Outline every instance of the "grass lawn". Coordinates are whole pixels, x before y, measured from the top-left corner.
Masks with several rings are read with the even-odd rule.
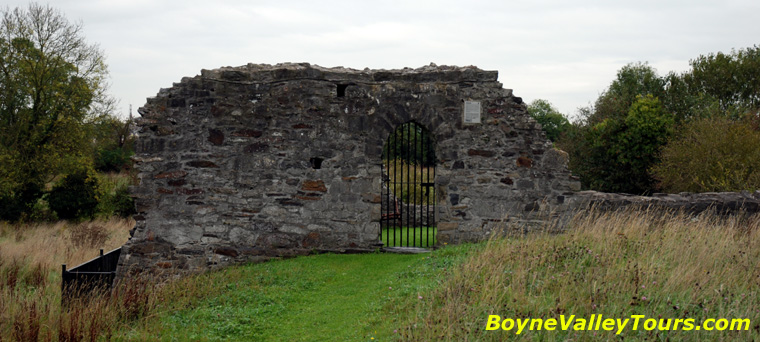
[[[381,240],[385,245],[387,247],[433,247],[436,243],[436,239],[437,227],[418,227],[414,228],[402,227],[388,227],[381,229]]]
[[[300,341],[384,341],[396,339],[408,313],[414,302],[425,301],[445,272],[461,261],[473,245],[450,248],[426,254],[408,255],[378,253],[357,255],[342,255],[324,254],[230,268],[180,280],[163,291],[168,300],[159,303],[151,316],[136,323],[132,330],[116,333],[115,340],[179,340]]]

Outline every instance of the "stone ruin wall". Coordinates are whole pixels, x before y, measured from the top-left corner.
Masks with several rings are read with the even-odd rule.
[[[572,200],[574,204],[571,208],[571,213],[592,208],[611,211],[632,207],[637,208],[647,208],[672,212],[681,212],[691,215],[697,215],[704,212],[712,212],[720,216],[739,215],[751,216],[760,213],[760,191],[691,193],[685,192],[674,194],[657,193],[650,196],[641,196],[626,194],[605,193],[594,191],[583,191],[573,194]]]
[[[153,270],[193,272],[228,264],[323,251],[369,251],[381,246],[378,240],[381,205],[381,152],[386,139],[400,125],[413,120],[433,134],[438,161],[436,176],[438,244],[483,240],[491,231],[537,219],[534,212],[568,209],[566,198],[581,186],[566,168],[566,153],[554,149],[536,122],[527,115],[525,104],[497,81],[497,72],[468,67],[429,66],[416,69],[386,70],[327,68],[306,64],[250,65],[202,71],[200,76],[187,77],[152,98],[139,111],[139,137],[134,158],[140,184],[130,189],[137,205],[136,226],[122,253],[118,272]],[[481,124],[463,123],[464,100],[481,102]]]
[[[580,191],[580,184],[567,169],[567,153],[553,149],[538,124],[528,116],[523,102],[497,81],[497,72],[470,67],[429,66],[417,69],[385,70],[326,68],[305,64],[251,65],[202,71],[200,76],[188,77],[159,93],[140,109],[139,133],[134,160],[140,184],[131,188],[138,212],[133,236],[122,249],[117,278],[133,271],[182,273],[195,272],[235,263],[311,253],[315,251],[370,251],[382,246],[378,240],[381,205],[381,151],[388,136],[401,124],[414,121],[433,133],[438,163],[436,170],[436,218],[439,244],[484,240],[496,229],[520,233],[552,224],[560,229],[575,213],[589,208],[616,209],[630,206],[662,208],[696,213],[712,208],[721,213],[745,212],[750,214],[760,212],[760,192],[657,195],[650,197]],[[481,102],[481,124],[463,124],[464,100]]]

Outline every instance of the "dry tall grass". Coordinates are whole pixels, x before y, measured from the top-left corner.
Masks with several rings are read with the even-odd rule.
[[[130,219],[113,218],[106,221],[101,220],[91,221],[75,224],[64,221],[53,223],[39,223],[19,225],[0,223],[0,260],[23,260],[32,265],[40,264],[49,267],[50,271],[60,271],[60,264],[67,264],[69,268],[96,257],[100,248],[107,251],[117,248],[124,244],[129,237],[129,231],[134,225],[134,221]]]
[[[760,217],[723,219],[707,214],[694,218],[683,215],[632,211],[611,213],[588,212],[575,218],[569,231],[558,235],[537,233],[521,238],[493,238],[481,252],[473,256],[451,275],[428,301],[411,310],[413,318],[403,332],[404,339],[414,341],[448,340],[453,341],[500,341],[505,339],[554,341],[613,340],[667,340],[671,341],[726,340],[760,340]],[[559,321],[561,315],[589,319],[592,314],[602,314],[606,318],[627,318],[640,313],[648,318],[695,318],[697,325],[707,318],[750,318],[752,323],[749,331],[648,331],[640,327],[635,332],[629,328],[619,336],[607,331],[524,331],[518,336],[514,331],[485,331],[488,315],[499,315],[503,318],[554,318]]]
[[[135,224],[131,219],[113,219],[106,221],[95,221],[76,224],[61,222],[49,224],[12,225],[0,224],[0,280],[0,323],[0,341],[49,341],[53,340],[66,341],[94,340],[108,332],[110,326],[125,314],[127,306],[135,304],[126,296],[104,296],[91,298],[86,301],[75,302],[67,307],[61,307],[61,271],[60,264],[66,264],[70,268],[97,256],[99,249],[109,250],[119,247],[128,239],[129,231]]]
[[[414,341],[499,341],[504,339],[555,341],[621,340],[613,331],[525,331],[517,337],[513,331],[485,331],[487,316],[493,314],[511,318],[557,318],[565,314],[587,319],[593,314],[622,319],[638,314],[651,318],[694,318],[698,323],[708,318],[749,318],[753,322],[749,331],[653,331],[627,329],[622,336],[626,341],[647,340],[693,341],[700,340],[760,340],[760,217],[723,219],[707,214],[695,218],[634,211],[613,213],[592,212],[575,218],[569,231],[561,234],[537,233],[518,238],[493,238],[479,253],[475,253],[431,293],[415,302],[417,306],[398,308],[412,318],[398,331],[402,339]],[[103,235],[98,225],[106,230],[105,250],[124,243],[132,225],[131,221],[86,222],[77,228],[62,223],[29,227],[0,226],[0,340],[32,341],[39,340],[77,341],[120,338],[125,336],[110,336],[115,331],[123,331],[125,324],[150,314],[162,302],[181,306],[189,297],[201,296],[213,285],[204,280],[165,287],[157,294],[149,283],[134,282],[117,288],[113,295],[92,298],[61,308],[60,303],[60,263],[75,265],[96,256],[98,248],[87,241],[102,241]]]

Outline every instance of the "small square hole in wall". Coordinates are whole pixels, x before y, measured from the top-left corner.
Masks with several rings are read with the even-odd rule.
[[[315,157],[311,158],[310,159],[310,163],[312,168],[315,169],[321,169],[322,161],[323,163],[323,158]]]
[[[346,89],[348,86],[348,84],[338,84],[337,87],[337,97],[345,97]]]

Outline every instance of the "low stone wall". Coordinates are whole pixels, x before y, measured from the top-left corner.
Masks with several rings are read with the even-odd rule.
[[[516,210],[506,212],[501,220],[494,220],[483,226],[482,236],[488,236],[493,232],[504,233],[508,236],[518,236],[534,232],[545,232],[560,233],[566,231],[571,220],[576,216],[592,210],[597,212],[625,210],[638,210],[665,214],[674,213],[681,213],[694,216],[702,214],[718,215],[723,217],[736,216],[743,218],[755,217],[760,220],[760,191],[750,192],[721,192],[665,194],[659,193],[652,196],[643,196],[615,193],[606,193],[594,191],[579,191],[565,193],[561,204],[552,206],[540,205],[529,213],[515,216]],[[439,231],[446,231],[452,223],[439,223]]]
[[[651,196],[640,196],[624,194],[606,193],[591,191],[584,191],[574,194],[575,205],[579,211],[593,207],[600,210],[613,210],[630,207],[642,208],[663,209],[691,214],[698,214],[709,210],[719,215],[744,214],[755,214],[760,212],[760,191],[750,192],[720,192],[665,194],[655,194]]]

